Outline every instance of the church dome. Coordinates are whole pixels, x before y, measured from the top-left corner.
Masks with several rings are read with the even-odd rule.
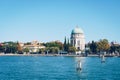
[[[84,33],[82,29],[78,27],[77,27],[73,29],[71,34],[83,34]]]

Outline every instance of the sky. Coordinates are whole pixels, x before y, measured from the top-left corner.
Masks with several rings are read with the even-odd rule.
[[[68,38],[70,38],[71,31],[77,26],[78,26],[84,31],[86,43],[92,41],[92,40],[97,41],[104,38],[109,40],[109,42],[113,41],[120,42],[120,38],[119,34],[120,30],[120,0],[0,0],[0,42],[8,41],[12,41],[29,42],[35,40],[37,40],[41,42],[47,42],[52,41],[59,40],[62,42],[64,42],[65,35]]]

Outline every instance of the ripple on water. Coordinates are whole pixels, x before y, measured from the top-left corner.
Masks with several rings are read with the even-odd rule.
[[[80,58],[80,59],[82,62],[82,70],[80,71],[76,71],[76,59],[79,59],[75,57],[42,57],[38,56],[38,57],[25,56],[19,57],[21,56],[6,56],[2,57],[1,55],[0,60],[0,79],[3,80],[120,80],[120,76],[119,78],[120,72],[120,58],[114,57],[110,58],[106,58],[106,62],[102,64],[100,58],[96,57],[92,57]]]

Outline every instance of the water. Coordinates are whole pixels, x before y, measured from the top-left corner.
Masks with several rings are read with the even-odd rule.
[[[120,58],[116,57],[112,57],[106,58],[106,62],[105,63],[101,63],[101,59],[97,57],[86,57],[82,58],[74,57],[49,57],[31,56],[0,56],[0,80],[120,80]],[[79,58],[80,59],[82,63],[82,70],[80,71],[76,71],[76,62]]]

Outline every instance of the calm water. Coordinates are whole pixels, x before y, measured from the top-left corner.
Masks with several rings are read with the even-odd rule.
[[[96,57],[87,57],[83,58],[73,57],[49,57],[31,56],[1,56],[0,59],[0,80],[120,80],[120,58],[115,57],[107,58],[105,63],[101,63],[101,62],[100,58]],[[79,58],[82,62],[82,71],[76,71],[76,62]]]

